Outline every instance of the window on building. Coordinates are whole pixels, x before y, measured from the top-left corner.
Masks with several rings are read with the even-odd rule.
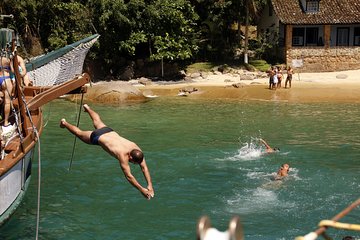
[[[307,0],[306,3],[306,12],[318,12],[319,10],[319,0]]]
[[[292,42],[292,46],[323,46],[323,41],[321,36],[319,39],[319,28],[317,27],[294,27],[293,30]]]
[[[314,27],[310,27],[312,28],[306,28],[306,45],[309,46],[317,46],[318,44],[318,28]]]
[[[340,46],[349,46],[349,28],[337,28],[337,44],[335,45]]]
[[[295,46],[303,46],[304,44],[305,29],[303,28],[293,28],[292,45]]]
[[[354,30],[354,46],[360,46],[360,27],[355,27]]]

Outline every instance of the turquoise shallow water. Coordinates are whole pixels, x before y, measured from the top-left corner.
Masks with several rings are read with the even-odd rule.
[[[44,107],[47,123],[41,139],[42,182],[40,228],[40,239],[157,239],[196,239],[196,222],[203,215],[208,215],[215,227],[224,232],[232,216],[239,215],[242,221],[246,239],[293,239],[314,230],[320,220],[331,218],[359,197],[360,155],[360,112],[358,104],[295,104],[275,102],[261,102],[226,100],[193,100],[186,98],[160,98],[145,103],[114,106],[93,105],[106,123],[125,137],[137,142],[144,152],[152,175],[156,198],[148,202],[125,180],[118,163],[99,147],[90,146],[77,141],[72,171],[67,172],[74,139],[67,131],[58,127],[59,119],[65,117],[74,124],[78,105],[65,101],[57,101]],[[36,226],[37,176],[38,163],[34,161],[32,182],[23,203],[10,221],[0,228],[0,239],[34,239]],[[290,176],[281,183],[270,180],[281,164],[287,162],[291,167]],[[274,154],[261,154],[263,149],[257,142],[261,136],[273,146],[280,147],[281,152]],[[345,235],[355,235],[351,232],[330,230],[328,234],[338,240]],[[342,220],[359,224],[359,209]],[[80,127],[91,128],[88,116],[84,112],[81,116]],[[140,168],[133,168],[133,173],[143,182]]]

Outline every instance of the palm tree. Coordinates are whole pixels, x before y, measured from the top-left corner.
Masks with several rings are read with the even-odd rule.
[[[249,0],[246,0],[245,3],[246,12],[245,21],[245,38],[244,55],[244,63],[247,64],[248,64],[248,40],[249,24]],[[255,0],[251,0],[252,2]]]
[[[263,5],[263,3],[267,0],[245,0],[245,13],[246,11],[245,18],[245,37],[244,56],[244,63],[248,64],[248,45],[249,31],[250,13],[252,18],[256,18],[258,15],[259,11],[259,7]]]

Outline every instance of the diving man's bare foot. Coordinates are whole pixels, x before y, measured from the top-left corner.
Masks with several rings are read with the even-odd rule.
[[[65,128],[65,124],[67,123],[65,119],[63,118],[62,120],[61,118],[60,125],[61,128]]]
[[[84,104],[83,107],[85,112],[88,112],[88,110],[90,107],[86,104]]]

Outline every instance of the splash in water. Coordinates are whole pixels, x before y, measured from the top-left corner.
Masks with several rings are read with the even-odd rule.
[[[246,189],[242,191],[237,192],[232,198],[226,200],[227,210],[231,212],[233,211],[240,212],[243,214],[247,214],[261,212],[266,212],[281,205],[278,198],[277,193],[271,190],[266,189],[258,187],[254,189]]]
[[[257,138],[251,138],[250,142],[247,142],[243,143],[242,147],[239,149],[237,154],[233,157],[235,161],[236,160],[254,160],[260,158],[260,157],[264,152],[263,148],[259,144],[259,139]]]

